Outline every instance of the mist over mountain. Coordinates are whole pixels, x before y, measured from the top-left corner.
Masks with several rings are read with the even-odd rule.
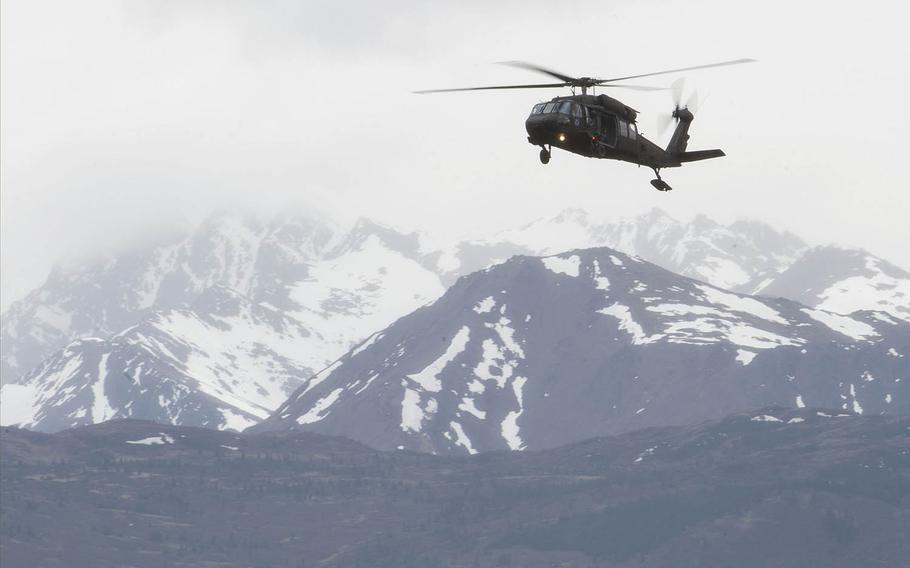
[[[183,241],[135,255],[122,257],[66,275],[56,274],[45,287],[13,306],[4,322],[4,363],[15,384],[4,385],[4,421],[52,430],[118,417],[136,416],[180,424],[242,428],[268,415],[298,384],[348,350],[354,342],[442,293],[439,277],[421,264],[415,239],[362,220],[346,231],[312,218],[279,218],[268,224],[230,215],[213,218]],[[42,363],[15,381],[15,372],[43,359]]]
[[[808,246],[792,233],[777,231],[762,223],[743,221],[722,225],[702,215],[696,216],[690,223],[682,223],[657,208],[631,219],[599,220],[582,210],[567,209],[552,217],[539,220],[517,229],[507,230],[488,240],[467,242],[458,244],[459,255],[464,258],[463,267],[472,270],[484,268],[490,264],[489,260],[502,261],[515,254],[547,256],[578,248],[608,247],[637,256],[679,274],[701,280],[726,289],[749,293],[791,265]]]
[[[403,233],[365,219],[343,227],[315,216],[285,214],[268,220],[233,214],[216,214],[190,234],[122,253],[92,264],[57,268],[45,284],[3,314],[1,351],[3,422],[52,431],[111,418],[137,417],[179,424],[240,429],[268,417],[289,394],[365,338],[434,299],[461,276],[521,254],[548,255],[573,247],[610,246],[719,287],[783,297],[795,296],[810,306],[882,310],[897,318],[905,314],[903,291],[910,283],[904,272],[863,252],[848,252],[814,261],[820,249],[810,249],[797,237],[751,221],[721,225],[701,216],[684,224],[658,210],[628,220],[606,221],[577,210],[568,210],[488,239],[445,244],[415,233]],[[796,283],[823,291],[846,281],[852,294],[806,294]],[[851,302],[831,303],[831,299],[848,296]],[[832,266],[827,272],[818,269],[819,264]]]
[[[821,309],[844,314],[848,314],[861,310],[879,310],[901,319],[910,321],[910,273],[884,260],[860,250],[852,250],[833,247],[816,247],[807,251],[785,271],[756,291],[763,295],[788,298]]]

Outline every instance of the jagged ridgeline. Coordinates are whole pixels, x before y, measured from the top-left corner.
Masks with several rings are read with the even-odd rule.
[[[606,221],[574,209],[485,240],[444,244],[431,241],[426,235],[401,233],[365,219],[344,228],[314,216],[286,215],[264,221],[232,215],[215,215],[188,236],[132,250],[92,264],[55,270],[45,285],[11,307],[2,320],[2,422],[49,431],[121,417],[145,418],[169,423],[240,429],[265,419],[316,371],[322,369],[372,334],[436,299],[459,277],[519,254],[546,255],[603,244],[636,255],[673,271],[733,291],[787,296],[813,307],[848,313],[858,310],[882,310],[894,318],[907,318],[910,276],[861,250],[809,249],[800,239],[758,223],[738,222],[724,227],[701,216],[684,224],[657,210],[633,219]],[[424,357],[432,357],[438,345],[432,343]]]
[[[608,248],[574,251],[551,257],[519,257],[460,279],[441,299],[402,318],[346,354],[337,364],[298,389],[257,431],[300,429],[345,436],[380,449],[405,449],[438,453],[456,453],[549,448],[588,438],[654,426],[694,423],[766,405],[836,407],[859,413],[905,413],[910,411],[909,324],[884,312],[859,312],[846,316],[807,307],[790,300],[743,296],[682,276]]]

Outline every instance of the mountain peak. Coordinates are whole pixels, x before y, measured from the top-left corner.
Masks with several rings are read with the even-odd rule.
[[[766,287],[760,290],[761,295],[790,298],[810,306],[843,314],[849,314],[863,310],[878,310],[910,322],[910,273],[863,250],[843,248],[835,246],[823,246],[810,249]]]
[[[910,335],[910,324],[890,325],[868,318],[861,320],[808,309],[788,301],[764,299],[737,294],[679,275],[608,247],[574,250],[544,257],[522,256],[461,278],[438,300],[402,318],[343,357],[329,370],[305,384],[258,429],[303,429],[346,436],[381,449],[401,448],[438,453],[469,453],[500,449],[537,449],[642,427],[694,422],[769,404],[793,407],[808,405],[839,406],[875,413],[903,408],[910,402],[906,384],[891,381],[900,359],[888,354]]]

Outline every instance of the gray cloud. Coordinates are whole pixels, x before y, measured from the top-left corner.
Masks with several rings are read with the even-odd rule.
[[[682,4],[666,2],[460,2],[19,2],[2,4],[2,191],[0,211],[3,305],[40,281],[52,263],[63,255],[96,251],[200,218],[212,209],[317,205],[335,216],[371,215],[407,227],[428,229],[445,236],[488,232],[570,205],[613,214],[633,213],[657,205],[683,218],[702,212],[725,221],[742,216],[765,220],[814,240],[864,247],[909,267],[907,214],[910,202],[899,172],[910,118],[903,110],[908,81],[903,66],[910,51],[902,36],[909,9],[900,3],[872,2],[859,11],[821,2],[747,4],[699,0]],[[649,172],[626,165],[559,154],[544,168],[524,139],[523,122],[530,105],[555,93],[524,92],[426,96],[410,95],[410,89],[530,80],[534,74],[489,64],[502,59],[529,59],[572,73],[598,75],[633,73],[743,56],[759,57],[761,64],[689,75],[704,101],[693,127],[691,147],[724,147],[729,158],[665,173],[678,191],[663,196],[650,189]],[[625,93],[620,97],[642,111],[641,130],[653,133],[656,114],[668,109],[668,95]]]

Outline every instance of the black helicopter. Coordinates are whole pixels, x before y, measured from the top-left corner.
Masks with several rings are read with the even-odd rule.
[[[725,156],[721,149],[687,151],[688,131],[694,116],[688,105],[680,106],[682,83],[680,79],[673,84],[675,108],[668,117],[677,120],[677,126],[666,148],[661,148],[640,134],[636,123],[638,111],[605,94],[594,95],[595,87],[616,88],[644,91],[666,90],[658,87],[614,84],[626,80],[707,68],[755,62],[752,58],[728,61],[616,78],[602,79],[569,76],[538,65],[519,61],[501,63],[539,72],[558,79],[559,83],[510,85],[425,90],[414,92],[420,94],[462,91],[571,87],[572,95],[558,97],[535,105],[526,121],[529,144],[541,146],[540,159],[543,164],[549,163],[553,146],[587,157],[626,161],[653,169],[657,178],[650,182],[659,192],[673,189],[660,177],[660,168],[680,167],[683,163]],[[582,94],[576,94],[576,89],[580,89]]]

